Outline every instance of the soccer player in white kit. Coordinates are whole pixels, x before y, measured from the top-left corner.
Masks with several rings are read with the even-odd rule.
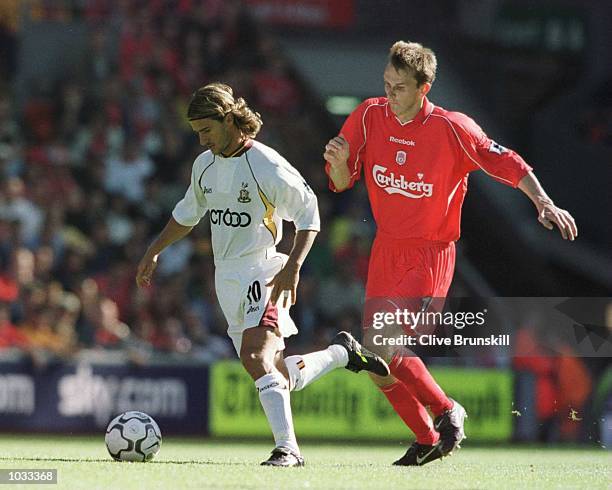
[[[210,218],[217,295],[228,324],[228,332],[243,365],[253,379],[275,440],[275,447],[269,459],[261,464],[275,466],[300,466],[304,464],[294,433],[289,391],[299,390],[335,368],[344,367],[353,371],[367,370],[382,376],[390,375],[388,367],[382,359],[364,348],[347,332],[340,332],[326,350],[284,358],[284,339],[298,332],[288,309],[295,301],[300,269],[320,228],[317,198],[300,174],[276,151],[254,140],[262,124],[259,114],[251,110],[242,98],[234,98],[232,88],[219,82],[200,87],[192,96],[187,114],[190,125],[206,150],[197,157],[193,165],[190,185],[183,199],[177,203],[166,226],[146,251],[138,266],[136,281],[140,288],[149,285],[160,253],[171,244],[187,235],[207,212]],[[289,256],[276,252],[275,246],[281,240],[282,219],[295,223],[296,236]]]

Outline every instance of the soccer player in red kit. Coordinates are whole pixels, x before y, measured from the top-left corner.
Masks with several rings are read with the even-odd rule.
[[[520,189],[532,200],[538,211],[538,219],[548,230],[556,225],[564,239],[575,240],[577,230],[574,220],[568,212],[557,207],[543,189],[529,166],[517,153],[492,141],[472,119],[461,113],[448,111],[433,104],[426,97],[435,78],[437,63],[434,52],[417,43],[398,41],[391,48],[384,73],[385,97],[367,99],[350,114],[338,135],[326,145],[324,155],[331,190],[338,192],[351,188],[363,173],[377,230],[371,252],[365,298],[445,298],[453,276],[455,260],[455,241],[459,240],[461,208],[467,189],[468,173],[480,169],[499,182]],[[465,436],[463,428],[465,411],[460,404],[446,396],[418,357],[403,355],[398,351],[387,355],[391,374],[387,377],[371,376],[402,419],[416,435],[416,441],[394,465],[421,465],[450,454]],[[426,407],[430,409],[435,418],[433,424]]]

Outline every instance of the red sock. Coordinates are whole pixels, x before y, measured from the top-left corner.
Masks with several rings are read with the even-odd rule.
[[[392,375],[404,383],[409,391],[416,397],[421,404],[429,407],[432,412],[436,417],[448,410],[452,408],[452,402],[448,399],[443,391],[435,381],[420,358],[413,356],[400,356],[396,354],[389,365]]]
[[[432,445],[438,441],[439,437],[438,433],[433,428],[433,424],[430,416],[426,409],[407,388],[401,381],[397,380],[392,384],[380,388],[391,404],[396,412],[404,422],[414,433],[419,444]]]

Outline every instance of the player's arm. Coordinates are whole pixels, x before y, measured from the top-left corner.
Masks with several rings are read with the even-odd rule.
[[[184,226],[180,224],[172,217],[171,217],[159,236],[151,243],[140,262],[137,269],[136,282],[139,287],[150,286],[151,277],[157,265],[158,256],[162,251],[173,243],[186,236],[193,228],[193,226]]]
[[[297,293],[297,287],[299,280],[299,273],[304,261],[312,246],[318,231],[314,230],[298,230],[295,236],[294,243],[285,266],[282,269],[266,286],[273,286],[271,297],[271,301],[274,306],[283,291],[289,291],[291,304],[295,304]],[[283,299],[283,306],[286,307],[289,298],[286,295]]]
[[[553,223],[557,226],[563,238],[573,241],[577,237],[578,233],[577,227],[574,219],[568,211],[558,208],[547,194],[532,171],[530,171],[519,182],[518,188],[528,196],[534,204],[538,212],[538,221],[549,230],[553,230]]]
[[[350,188],[360,179],[362,163],[361,154],[365,147],[366,137],[366,113],[368,108],[377,99],[368,99],[360,104],[348,117],[344,123],[338,136],[331,139],[327,144],[323,155],[326,161],[325,170],[328,175],[330,189],[335,192],[340,192]]]
[[[348,166],[348,161],[350,154],[349,144],[341,133],[340,135],[331,139],[325,147],[324,157],[329,166],[329,176],[336,190],[340,192],[348,188],[351,176]]]
[[[177,203],[168,222],[160,234],[147,249],[137,268],[136,282],[139,287],[149,286],[152,275],[156,267],[159,254],[170,245],[187,235],[206,213],[206,200],[196,176],[202,176],[202,166],[199,157],[194,163],[190,184],[182,200]]]
[[[577,235],[577,228],[573,218],[568,212],[555,206],[552,200],[546,193],[533,173],[531,167],[514,151],[498,144],[487,136],[484,132],[471,118],[459,113],[448,113],[449,120],[459,141],[465,167],[469,172],[480,168],[491,177],[506,185],[520,189],[532,200],[538,211],[538,221],[548,229],[553,229],[553,223],[557,225],[564,239],[574,240]]]
[[[291,304],[295,304],[297,287],[299,280],[299,272],[320,228],[320,221],[317,197],[303,177],[285,161],[280,161],[278,165],[270,167],[272,171],[268,173],[265,184],[276,205],[276,211],[280,218],[294,223],[296,230],[294,242],[286,264],[281,270],[266,286],[272,286],[271,299],[272,305],[276,303],[283,292],[287,292],[291,297]],[[283,306],[287,306],[288,296],[283,297]]]

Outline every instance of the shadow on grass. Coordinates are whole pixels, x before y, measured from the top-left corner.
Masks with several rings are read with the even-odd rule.
[[[25,457],[0,457],[0,462],[5,461],[45,462],[63,462],[86,463],[129,463],[127,462],[116,461],[109,459],[77,458],[59,458]],[[212,461],[208,460],[185,460],[181,461],[175,460],[168,460],[164,461],[151,461],[147,462],[147,465],[169,464],[184,464],[207,465],[232,466],[239,466],[249,465],[249,463]]]
[[[79,463],[99,463],[122,464],[130,464],[129,462],[115,461],[111,459],[79,458],[54,458],[32,457],[0,457],[0,464],[4,461],[19,462],[48,462],[52,463],[56,462]],[[260,467],[259,463],[249,462],[229,462],[206,460],[158,460],[146,462],[146,465],[189,465],[212,466],[237,466]],[[346,468],[364,468],[376,466],[372,463],[357,464],[353,463],[348,464],[340,463],[319,463],[323,467]],[[140,462],[134,462],[134,464],[144,464]]]

